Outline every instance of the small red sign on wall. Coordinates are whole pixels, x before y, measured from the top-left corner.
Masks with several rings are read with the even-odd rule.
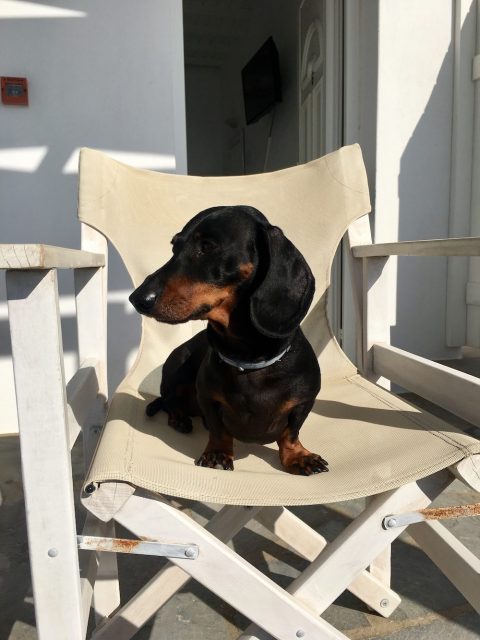
[[[28,106],[28,87],[26,78],[12,77],[0,77],[2,103],[7,105],[24,106]]]

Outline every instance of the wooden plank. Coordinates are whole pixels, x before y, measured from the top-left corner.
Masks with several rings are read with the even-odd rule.
[[[82,249],[104,255],[104,268],[80,269],[74,271],[75,295],[77,315],[78,353],[80,363],[92,357],[97,361],[98,388],[98,396],[94,412],[92,412],[90,425],[86,425],[83,432],[85,465],[87,469],[96,446],[100,432],[105,420],[108,396],[107,361],[107,262],[107,243],[105,237],[87,225],[82,224]]]
[[[83,611],[80,587],[71,463],[69,446],[61,332],[59,315],[56,270],[46,271],[7,271],[7,291],[21,448],[22,468],[31,569],[38,635],[41,640],[64,640],[67,628],[69,639],[83,640]]]
[[[99,561],[99,554],[91,552],[81,551],[79,553],[80,578],[83,618],[83,638],[87,637],[86,636],[95,583],[97,576]],[[88,512],[83,529],[83,535],[102,535],[104,531],[104,523],[98,520]]]
[[[70,449],[72,448],[81,430],[85,426],[93,405],[96,399],[99,385],[96,370],[97,362],[92,358],[83,362],[82,365],[69,381],[66,388],[67,404],[67,411],[69,430],[69,437]]]
[[[89,422],[83,424],[84,463],[86,472],[93,455],[105,420],[108,400],[107,357],[107,269],[108,259],[107,242],[104,236],[89,226],[81,224],[81,242],[82,250],[104,256],[102,268],[76,269],[74,275],[76,308],[77,312],[78,353],[80,362],[94,358],[97,363],[96,369],[98,382],[97,398],[89,417]],[[96,624],[108,616],[120,605],[120,590],[119,586],[117,558],[115,553],[99,553],[97,554],[98,567],[93,598]],[[115,537],[115,523],[111,521],[102,525],[106,537]],[[122,483],[120,490],[127,489],[128,496],[134,490]]]
[[[315,614],[320,616],[361,572],[388,546],[398,537],[405,527],[400,527],[394,530],[383,530],[381,523],[384,516],[393,513],[425,507],[452,481],[452,476],[447,472],[441,472],[427,479],[386,492],[375,497],[360,515],[337,536],[308,568],[289,585],[287,591],[311,609]],[[253,623],[237,640],[264,640],[263,632]]]
[[[109,619],[99,626],[93,634],[92,640],[130,640],[137,632],[175,593],[189,582],[191,576],[178,566],[169,563],[157,574],[133,597]],[[206,526],[207,530],[224,542],[229,541],[258,512],[259,508],[225,506],[212,518]]]
[[[359,258],[364,258],[394,256],[480,256],[480,237],[469,237],[467,238],[456,238],[432,240],[411,241],[354,246],[352,248],[354,257]]]
[[[310,561],[314,561],[327,545],[327,541],[323,536],[307,525],[286,508],[282,507],[265,507],[255,516],[256,520],[277,536],[303,557]],[[371,573],[365,570],[348,585],[348,590],[382,616],[389,617],[401,602],[400,596],[390,589],[386,579],[385,570],[382,565],[382,572],[379,576],[380,569]],[[381,562],[378,558],[389,557],[390,547],[388,545],[386,554],[382,553],[372,564]]]
[[[380,342],[386,344],[390,342],[390,317],[391,293],[389,285],[388,268],[388,258],[380,257],[381,258],[363,259],[363,375],[369,379],[385,388],[390,389],[389,379],[378,374],[373,368],[373,344]]]
[[[298,636],[299,630],[308,638],[321,638],[325,640],[346,640],[346,636],[331,625],[315,615],[244,559],[183,513],[141,491],[134,494],[116,515],[115,519],[137,536],[150,537],[159,537],[168,536],[178,542],[193,542],[199,545],[200,551],[198,558],[193,561],[172,558],[172,562],[186,571],[193,577],[232,606],[266,630],[278,640],[290,640]]]
[[[104,265],[104,257],[102,254],[41,244],[0,244],[0,269],[7,269],[12,270],[21,269],[30,270],[28,269],[75,268],[80,268],[99,267]]]
[[[347,261],[349,269],[354,310],[355,310],[355,341],[356,363],[358,368],[362,373],[364,371],[363,332],[364,311],[363,290],[363,267],[362,260],[355,259],[352,252],[352,246],[359,245],[371,245],[372,239],[369,218],[369,214],[363,216],[350,225],[347,232]]]
[[[480,614],[480,560],[468,549],[444,526],[439,521],[427,521],[412,525],[408,528],[408,532],[430,558],[462,594],[475,610]]]
[[[470,488],[480,493],[480,454],[473,454],[448,468],[456,477]]]
[[[373,349],[373,365],[375,373],[380,376],[384,376],[404,388],[410,390],[475,425],[480,426],[480,379],[468,374],[450,368],[386,344],[374,344]]]

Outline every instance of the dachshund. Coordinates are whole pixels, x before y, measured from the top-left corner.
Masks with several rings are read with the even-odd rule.
[[[147,406],[147,415],[152,416],[160,410],[167,412],[169,425],[186,434],[192,430],[192,417],[200,416],[209,432],[208,445],[195,464],[204,467],[233,470],[233,440],[265,444],[277,441],[282,468],[289,473],[307,476],[328,470],[328,464],[321,456],[306,449],[299,440],[299,431],[312,407],[321,385],[320,369],[314,352],[299,326],[313,299],[315,284],[313,275],[303,256],[278,227],[271,225],[263,214],[253,207],[239,205],[210,207],[194,216],[172,240],[173,255],[167,263],[152,274],[128,298],[139,313],[165,323],[175,324],[197,319],[208,320],[207,328],[174,350],[164,364],[159,397]]]

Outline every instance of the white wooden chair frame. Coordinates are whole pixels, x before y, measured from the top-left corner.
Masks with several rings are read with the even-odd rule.
[[[86,465],[91,457],[104,416],[107,399],[106,364],[106,241],[101,234],[82,224],[82,251],[35,245],[0,245],[0,268],[5,269],[21,443],[23,477],[37,630],[40,640],[85,639],[93,595],[97,626],[91,638],[129,639],[192,576],[252,620],[252,624],[241,636],[242,640],[273,637],[279,640],[347,638],[319,616],[347,588],[381,615],[389,617],[401,600],[390,588],[390,545],[406,527],[381,527],[386,516],[424,508],[456,477],[480,491],[477,455],[428,478],[370,498],[364,511],[331,544],[283,507],[223,507],[204,529],[162,497],[119,484],[115,485],[116,520],[138,537],[178,543],[180,552],[121,609],[115,555],[102,549],[121,550],[122,542],[115,542],[113,520],[107,524],[87,515],[81,542],[77,541],[71,475],[70,450],[82,430]],[[454,239],[372,245],[367,215],[352,225],[349,231],[350,254],[357,310],[365,328],[359,334],[359,357],[365,375],[373,379],[388,378],[476,424],[480,423],[478,404],[480,380],[389,346],[383,307],[386,286],[383,269],[390,255],[480,255],[480,238]],[[225,545],[251,518],[255,518],[312,563],[285,591]],[[409,532],[476,610],[480,613],[480,561],[438,522],[429,521],[409,526]],[[56,269],[74,269],[78,326],[79,369],[65,386]],[[128,551],[143,552],[137,543],[131,543]],[[114,539],[103,543],[88,535]],[[78,554],[79,546],[96,552]]]

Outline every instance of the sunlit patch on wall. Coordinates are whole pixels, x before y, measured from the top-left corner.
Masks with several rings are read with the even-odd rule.
[[[78,18],[87,16],[87,12],[67,9],[59,7],[18,0],[0,0],[0,19],[16,19],[39,18]]]
[[[0,149],[0,170],[14,171],[30,173],[37,171],[48,152],[48,146],[40,146],[36,147],[28,147],[8,148]]]

